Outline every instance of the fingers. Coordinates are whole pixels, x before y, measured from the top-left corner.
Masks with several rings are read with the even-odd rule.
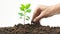
[[[32,20],[40,14],[42,10],[39,8],[37,8],[33,14]]]
[[[47,17],[52,16],[52,11],[54,11],[50,8],[47,8],[41,12],[41,14],[34,19],[34,22],[36,22],[42,19],[42,18],[46,18]]]
[[[46,14],[47,9],[46,11],[47,7],[44,7],[45,9],[41,11],[41,13],[36,17],[35,18],[33,21],[37,23],[44,17],[47,17]],[[42,8],[42,7],[41,6],[41,8]]]
[[[33,14],[32,20],[36,17],[44,10],[48,7],[48,6],[41,5],[37,7]]]
[[[38,24],[39,23],[35,23],[33,20],[40,14],[42,10],[39,8],[33,13],[33,16],[31,22],[32,23]]]
[[[45,12],[47,12],[47,10],[43,10],[45,11],[42,11],[40,15],[36,17],[36,18],[32,21],[37,22],[43,18],[47,17],[48,15],[49,14]]]
[[[40,13],[47,8],[47,6],[41,5],[40,6],[39,5],[33,14],[32,21],[38,16],[39,16]]]
[[[43,17],[43,15],[40,15],[36,17],[33,21],[35,22],[39,22]]]

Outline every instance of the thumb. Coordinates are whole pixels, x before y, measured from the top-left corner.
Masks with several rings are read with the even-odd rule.
[[[38,16],[32,21],[37,22],[42,19],[42,16]]]

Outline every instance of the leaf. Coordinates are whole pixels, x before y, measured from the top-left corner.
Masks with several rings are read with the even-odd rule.
[[[20,10],[24,11],[25,7],[24,4],[21,4]]]
[[[22,13],[17,13],[21,16],[24,16],[24,14]]]
[[[31,9],[27,9],[26,12],[30,13],[31,11]]]
[[[30,20],[28,19],[26,18],[26,20]]]
[[[25,10],[25,5],[23,4],[21,4],[21,8],[22,6]]]
[[[27,16],[28,19],[31,19],[29,18],[31,17]]]
[[[26,7],[27,10],[30,6],[30,4],[27,4]]]
[[[21,9],[19,10],[24,11],[24,8],[22,7],[19,8]]]
[[[20,6],[25,8],[25,5],[24,4],[20,4],[22,5]]]
[[[26,16],[26,20],[29,20],[31,18],[28,16]]]

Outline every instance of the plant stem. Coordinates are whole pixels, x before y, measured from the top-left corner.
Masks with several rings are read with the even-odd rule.
[[[24,26],[25,24],[25,14],[24,16]]]
[[[26,10],[24,12],[24,26],[25,24],[25,20]]]
[[[26,9],[24,12],[24,26],[25,24],[25,20],[26,12],[25,14]],[[25,26],[24,28],[24,33],[25,31]]]

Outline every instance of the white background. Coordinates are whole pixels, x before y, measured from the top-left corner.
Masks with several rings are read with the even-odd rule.
[[[31,14],[29,14],[32,19],[32,15],[34,14],[32,14],[37,6],[40,5],[44,5],[48,6],[53,5],[60,3],[60,0],[0,0],[0,27],[4,27],[13,26],[16,24],[20,23],[25,24],[23,22],[23,18],[22,21],[19,17],[18,13],[20,10],[19,11],[20,4],[23,4],[21,3],[26,4],[31,3],[31,10],[32,8]],[[48,25],[51,26],[55,27],[59,26],[60,28],[60,15],[56,15],[48,18],[43,18],[41,21],[41,25],[46,26]],[[31,22],[29,21],[27,22],[26,23],[26,24]],[[31,19],[30,18],[30,20],[31,20]]]

